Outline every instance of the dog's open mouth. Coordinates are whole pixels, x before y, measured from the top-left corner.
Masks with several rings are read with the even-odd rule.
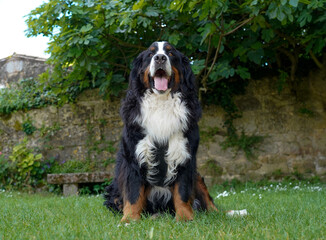
[[[156,90],[161,91],[166,91],[168,88],[168,84],[169,78],[166,72],[162,69],[158,69],[155,73],[154,80],[154,86]]]

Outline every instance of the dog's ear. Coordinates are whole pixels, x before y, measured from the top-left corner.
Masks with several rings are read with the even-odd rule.
[[[182,70],[183,84],[181,84],[181,88],[188,88],[186,89],[181,89],[184,90],[195,90],[195,76],[192,71],[189,59],[185,56],[182,53]]]
[[[133,60],[132,65],[132,69],[130,75],[130,80],[132,79],[136,79],[141,72],[143,60],[143,52],[141,53]]]
[[[144,52],[142,52],[134,59],[132,65],[132,69],[130,73],[129,80],[129,89],[138,89],[141,84],[143,84],[143,79],[142,81],[143,75],[143,71],[142,67],[143,63],[143,58]]]

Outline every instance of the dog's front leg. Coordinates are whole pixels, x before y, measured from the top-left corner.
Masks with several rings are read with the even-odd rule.
[[[134,220],[138,220],[141,218],[141,214],[143,210],[146,206],[146,202],[148,191],[146,191],[144,184],[141,177],[140,173],[137,168],[138,166],[133,162],[129,162],[127,165],[125,161],[121,166],[122,170],[119,171],[118,179],[121,185],[123,200],[123,217],[120,222],[129,222]]]
[[[141,214],[144,208],[145,208],[146,200],[145,187],[141,186],[139,190],[136,190],[139,192],[134,191],[134,189],[130,190],[134,192],[129,192],[129,194],[126,194],[125,199],[124,197],[123,217],[120,222],[124,222],[127,223],[134,220],[138,220],[141,218]],[[134,197],[133,194],[137,195],[138,193],[138,197]]]
[[[183,186],[178,183],[176,183],[173,188],[173,201],[175,209],[176,215],[176,220],[179,221],[186,221],[193,220],[193,217],[192,200],[190,195],[185,193]]]

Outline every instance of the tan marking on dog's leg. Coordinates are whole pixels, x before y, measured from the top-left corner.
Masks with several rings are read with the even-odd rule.
[[[208,212],[209,211],[218,211],[218,210],[211,199],[207,188],[201,176],[198,173],[196,183],[197,187],[197,190],[201,192],[203,195],[204,200],[206,204]]]
[[[182,201],[181,196],[179,192],[179,186],[177,183],[174,187],[173,192],[173,200],[176,213],[176,220],[179,221],[186,221],[193,220],[193,211],[192,207],[191,200],[190,200],[187,202]]]
[[[121,220],[121,222],[128,223],[128,222],[133,221],[140,220],[141,216],[141,212],[142,212],[146,204],[146,193],[148,193],[148,191],[145,192],[145,189],[143,185],[140,189],[138,200],[137,199],[136,203],[132,204],[127,200],[128,201],[125,201],[123,209],[123,217]]]

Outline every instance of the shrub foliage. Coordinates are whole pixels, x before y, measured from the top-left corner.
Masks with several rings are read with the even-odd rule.
[[[24,138],[24,140],[13,147],[12,152],[8,158],[0,151],[0,163],[1,167],[0,172],[0,188],[17,189],[28,189],[34,187],[39,187],[44,185],[44,178],[46,174],[50,172],[51,167],[54,162],[53,160],[43,160],[42,154],[34,154],[35,150],[27,146],[28,142],[27,138]]]
[[[49,62],[55,65],[53,74],[48,78],[44,79],[44,83],[51,84],[59,91],[65,92],[71,85],[77,85],[81,88],[100,87],[102,94],[115,95],[125,88],[132,60],[137,54],[156,40],[168,40],[193,60],[193,69],[197,76],[199,86],[203,93],[214,93],[219,86],[215,83],[223,79],[236,78],[247,79],[268,71],[279,74],[282,80],[281,85],[285,83],[284,76],[290,85],[295,87],[300,64],[312,63],[321,68],[321,56],[325,48],[326,18],[326,4],[324,0],[246,0],[238,1],[210,0],[140,1],[120,0],[51,0],[32,11],[27,17],[27,36],[45,35],[51,38],[48,50],[51,54]]]

